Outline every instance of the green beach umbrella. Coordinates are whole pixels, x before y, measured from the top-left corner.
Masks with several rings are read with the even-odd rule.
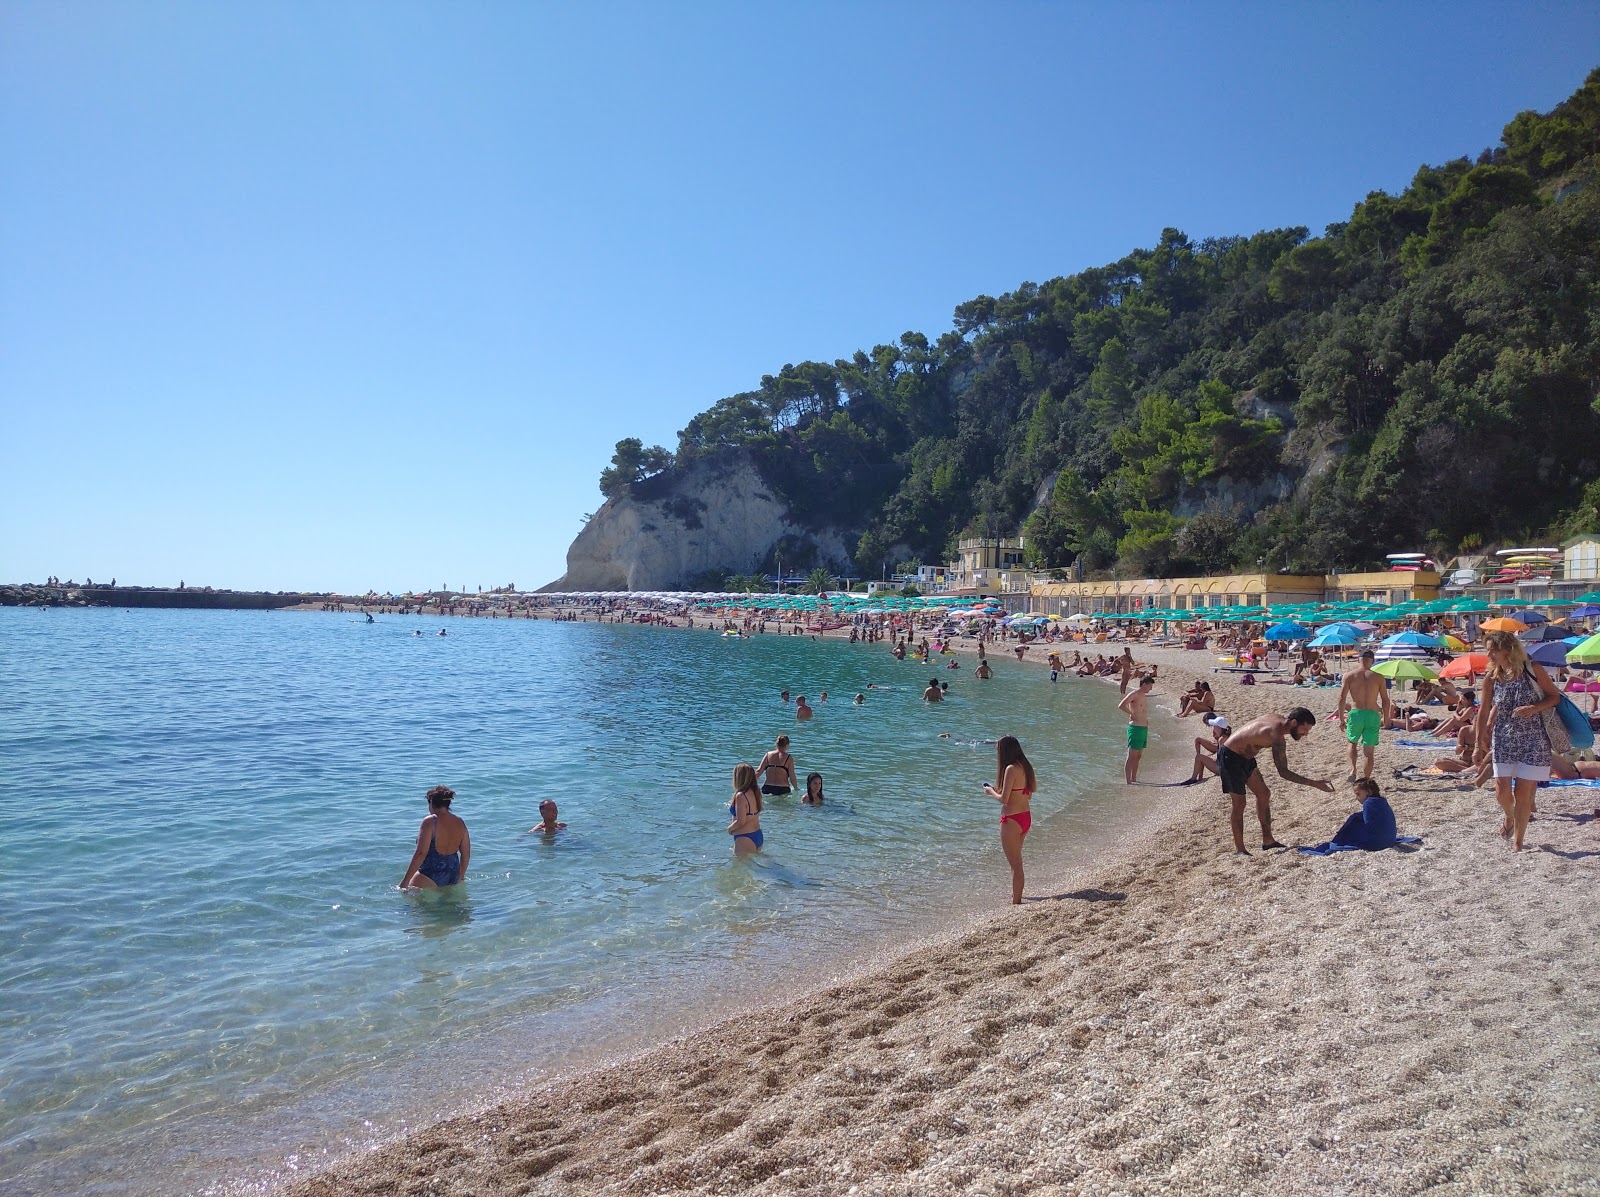
[[[1600,665],[1600,633],[1587,638],[1571,648],[1568,652],[1566,659],[1568,664]]]
[[[1390,659],[1374,666],[1373,671],[1393,680],[1437,680],[1438,674],[1430,668],[1413,659]]]

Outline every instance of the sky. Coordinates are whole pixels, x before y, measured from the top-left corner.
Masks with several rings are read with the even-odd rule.
[[[1092,4],[996,3],[496,3],[5,0],[0,28],[0,582],[69,578],[136,584],[350,592],[545,585],[563,572],[566,547],[601,501],[596,482],[621,437],[669,446],[693,414],[792,362],[842,358],[915,329],[937,338],[961,301],[1114,261],[1174,226],[1194,238],[1341,221],[1371,189],[1402,190],[1419,165],[1479,153],[1518,110],[1552,108],[1600,64],[1600,8],[1591,3]]]

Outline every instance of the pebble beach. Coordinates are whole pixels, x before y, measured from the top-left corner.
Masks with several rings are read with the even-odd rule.
[[[995,849],[996,912],[987,923],[849,978],[615,1063],[459,1114],[270,1190],[287,1195],[692,1193],[867,1194],[1600,1193],[1600,964],[1593,903],[1600,862],[1600,789],[1542,789],[1524,853],[1509,851],[1492,794],[1444,780],[1392,781],[1393,769],[1424,761],[1385,732],[1374,770],[1415,848],[1322,857],[1262,849],[1252,810],[1245,816],[1249,857],[1233,856],[1219,783],[1162,789],[1158,812],[1105,851],[1055,864],[1034,833],[1025,904],[1004,906],[1004,868]],[[1288,756],[1294,770],[1336,782],[1332,796],[1277,780],[1264,753],[1278,839],[1291,845],[1322,843],[1359,804],[1350,792],[1335,690],[1240,684],[1206,653],[1135,647],[1137,660],[1161,665],[1141,782],[1185,778],[1200,720],[1174,718],[1175,695],[1200,676],[1214,684],[1220,710],[1234,721],[1306,704],[1321,722]],[[1058,685],[1095,686],[1114,704],[1116,685],[1066,675]],[[995,668],[1040,669],[996,647]]]

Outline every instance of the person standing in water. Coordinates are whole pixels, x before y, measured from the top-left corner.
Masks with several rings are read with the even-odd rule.
[[[807,776],[805,793],[802,799],[803,804],[817,806],[824,804],[823,779],[821,773],[813,772]]]
[[[1131,785],[1135,783],[1142,754],[1148,743],[1148,698],[1153,689],[1155,679],[1144,675],[1133,693],[1126,695],[1119,704],[1119,709],[1128,715],[1129,721],[1127,728],[1127,754],[1125,762],[1125,783]]]
[[[530,829],[530,833],[540,833],[548,835],[553,835],[558,831],[566,828],[567,824],[558,821],[558,806],[553,800],[547,799],[540,802],[538,808],[542,821]]]
[[[415,851],[399,887],[423,889],[454,885],[465,879],[470,853],[470,841],[467,827],[463,820],[450,811],[450,805],[455,795],[454,790],[439,784],[425,794],[431,813],[421,822]]]
[[[764,775],[761,793],[768,795],[786,795],[792,792],[796,778],[796,772],[793,758],[788,751],[790,741],[788,736],[780,735],[776,741],[774,750],[767,752],[756,767],[757,775]]]
[[[750,764],[741,762],[733,770],[734,793],[728,809],[732,819],[726,831],[732,836],[733,851],[736,855],[759,851],[765,840],[760,827],[761,795],[756,783],[756,770]]]
[[[994,785],[984,784],[984,792],[1001,803],[1000,830],[1001,847],[1012,874],[1012,904],[1021,904],[1024,885],[1022,850],[1023,841],[1031,826],[1031,797],[1036,788],[1035,772],[1014,736],[1002,736],[997,744],[997,779]]]

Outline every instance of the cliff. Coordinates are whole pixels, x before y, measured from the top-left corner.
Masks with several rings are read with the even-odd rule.
[[[847,567],[850,555],[841,536],[833,529],[807,530],[795,522],[787,506],[763,482],[747,454],[730,452],[700,459],[629,487],[623,494],[606,502],[590,519],[568,550],[566,573],[543,591],[652,590],[698,587],[720,588],[725,575],[756,571],[778,550],[783,553],[785,569],[822,565],[838,571]]]

